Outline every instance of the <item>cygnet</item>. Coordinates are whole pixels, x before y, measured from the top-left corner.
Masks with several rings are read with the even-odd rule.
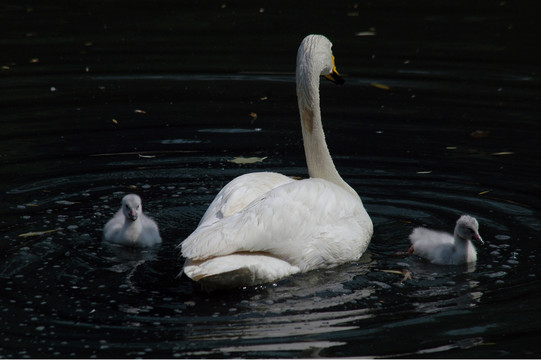
[[[409,237],[412,244],[408,252],[404,253],[405,255],[414,254],[429,260],[432,264],[447,265],[458,265],[477,261],[477,253],[472,241],[482,246],[484,243],[479,233],[479,225],[477,221],[474,217],[467,215],[462,215],[457,222],[454,231],[454,236],[448,233],[418,227],[413,230]]]
[[[130,194],[123,197],[121,209],[116,213],[112,219],[107,222],[103,230],[103,236],[105,240],[111,242],[127,246],[138,247],[149,247],[162,242],[157,224],[150,218],[143,213],[142,208],[142,202],[140,197],[135,194]]]

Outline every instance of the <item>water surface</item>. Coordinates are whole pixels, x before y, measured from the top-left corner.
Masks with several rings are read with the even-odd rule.
[[[538,52],[526,46],[533,37],[531,8],[487,2],[460,7],[452,5],[350,4],[336,7],[324,18],[326,6],[316,4],[311,15],[296,22],[303,9],[282,10],[286,4],[192,4],[184,7],[163,1],[150,8],[142,3],[89,3],[2,7],[5,35],[1,77],[0,208],[0,321],[0,357],[398,357],[538,357],[540,274],[539,236],[541,229],[539,150],[540,128]],[[296,49],[304,34],[323,31],[334,41],[338,67],[348,82],[342,87],[323,82],[321,92],[324,125],[331,153],[342,176],[360,195],[376,227],[368,252],[357,262],[294,276],[269,285],[208,294],[179,273],[183,265],[176,247],[193,229],[219,189],[236,176],[252,171],[276,171],[292,176],[307,177],[297,112],[293,71]],[[478,218],[486,245],[479,249],[477,264],[461,267],[433,266],[416,257],[396,258],[393,253],[409,248],[408,235],[416,225],[451,231],[458,216],[466,212]],[[101,241],[101,228],[119,207],[122,196],[133,191],[142,196],[146,213],[158,221],[164,241],[159,247],[142,251],[111,246]],[[236,157],[267,157],[261,162],[241,165],[231,162]],[[276,31],[278,21],[289,33]],[[23,24],[16,31],[9,22]]]

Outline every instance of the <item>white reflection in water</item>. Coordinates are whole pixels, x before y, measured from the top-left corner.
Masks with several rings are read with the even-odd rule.
[[[314,340],[296,343],[281,343],[280,338],[313,336],[357,329],[356,323],[374,317],[373,311],[368,307],[359,306],[359,302],[374,295],[374,288],[351,289],[343,286],[357,277],[365,275],[374,264],[366,255],[360,264],[351,264],[332,269],[317,271],[293,277],[275,286],[268,286],[265,291],[240,302],[237,315],[218,317],[212,326],[204,325],[207,331],[199,326],[194,327],[197,331],[187,333],[186,338],[191,341],[221,341],[231,339],[277,339],[269,344],[246,345],[222,348],[218,351],[244,351],[248,348],[260,351],[272,351],[282,347],[300,350],[325,348],[342,344],[338,342],[320,341]],[[354,304],[355,309],[348,310],[347,304]]]

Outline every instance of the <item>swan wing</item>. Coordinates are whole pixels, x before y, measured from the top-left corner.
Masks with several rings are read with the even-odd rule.
[[[262,283],[271,282],[299,272],[299,268],[290,264],[283,260],[273,257],[260,254],[254,254],[244,253],[242,254],[234,254],[212,258],[205,261],[198,261],[186,260],[183,271],[187,276],[196,281],[200,281],[205,287],[210,289],[215,288],[254,285]]]
[[[412,244],[416,247],[422,244],[426,246],[433,246],[445,244],[453,244],[454,240],[453,236],[447,233],[428,229],[421,227],[416,227],[412,232],[409,237]]]
[[[410,240],[413,245],[415,254],[429,260],[433,263],[440,264],[449,264],[453,255],[454,249],[454,238],[450,234],[419,227],[414,229],[410,236]]]
[[[125,218],[121,209],[115,213],[115,215],[105,224],[103,231],[103,236],[105,240],[110,241],[115,241],[123,226],[125,221]]]
[[[289,177],[278,173],[270,172],[258,172],[256,173],[250,173],[242,175],[234,179],[224,186],[215,198],[205,213],[200,221],[199,226],[206,226],[240,211],[257,198],[275,188],[284,184],[295,181]]]
[[[151,246],[158,243],[161,243],[162,241],[157,223],[151,218],[144,214],[141,214],[142,229],[142,233],[139,240],[147,246]]]
[[[257,198],[242,210],[207,226],[200,226],[181,244],[183,257],[194,260],[200,260],[242,252],[258,252],[268,254],[300,267],[303,272],[321,266],[330,266],[359,258],[367,247],[373,230],[371,221],[358,198],[353,198],[348,191],[332,183],[322,179],[306,179],[285,184],[274,189]]]

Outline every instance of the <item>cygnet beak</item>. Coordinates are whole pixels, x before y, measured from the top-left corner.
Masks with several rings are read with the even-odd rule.
[[[137,213],[135,211],[131,211],[129,215],[130,220],[134,221],[137,220]]]
[[[477,243],[479,245],[484,245],[484,242],[480,235],[476,232],[476,234],[475,232],[472,238],[476,244]]]

